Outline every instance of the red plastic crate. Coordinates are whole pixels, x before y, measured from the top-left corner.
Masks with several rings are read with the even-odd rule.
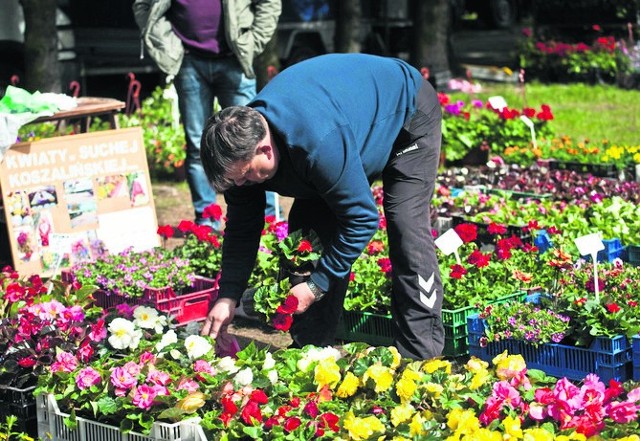
[[[159,311],[167,313],[175,318],[178,324],[185,324],[192,321],[204,320],[209,312],[210,306],[218,297],[218,289],[215,280],[196,275],[193,285],[184,289],[181,294],[176,294],[172,287],[158,288],[146,288],[142,297],[130,297],[98,289],[94,294],[95,303],[100,307],[109,308],[124,303],[131,305],[145,305],[152,306]]]

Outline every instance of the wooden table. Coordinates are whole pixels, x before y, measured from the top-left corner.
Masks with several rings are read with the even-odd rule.
[[[44,122],[69,120],[76,119],[80,119],[80,131],[84,133],[88,132],[91,122],[92,117],[99,116],[105,116],[113,129],[119,128],[118,122],[116,115],[119,111],[125,107],[125,103],[116,99],[97,97],[79,97],[77,100],[77,107],[67,110],[56,112],[54,115],[41,117],[30,122],[29,124]]]

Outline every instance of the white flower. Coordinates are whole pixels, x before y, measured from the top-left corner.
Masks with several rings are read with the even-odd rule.
[[[306,351],[301,359],[297,362],[297,366],[299,370],[303,372],[307,372],[310,368],[315,363],[321,360],[332,358],[336,361],[341,358],[340,352],[335,348],[331,347],[319,348],[310,346]]]
[[[185,340],[185,346],[187,350],[187,355],[192,359],[198,358],[206,354],[211,351],[213,347],[209,341],[203,337],[198,335],[189,335]]]
[[[165,315],[160,315],[156,309],[148,306],[138,306],[134,311],[133,315],[134,317],[134,324],[144,329],[153,329],[157,333],[161,333],[164,327],[167,323],[167,319]]]
[[[109,344],[116,349],[128,349],[126,348],[134,349],[138,347],[142,334],[141,330],[136,330],[135,326],[132,322],[122,318],[115,318],[109,325],[108,329],[111,334],[108,339]]]
[[[162,337],[161,341],[157,343],[155,347],[156,351],[161,352],[163,349],[171,344],[175,343],[178,341],[176,332],[173,330],[168,330]]]
[[[235,361],[232,357],[227,356],[222,358],[221,358],[218,362],[217,366],[220,371],[225,372],[232,374],[238,371],[240,369],[236,366]]]
[[[269,370],[274,368],[275,366],[275,361],[271,353],[267,352],[265,356],[265,360],[263,364],[263,370]]]
[[[181,353],[180,351],[176,349],[171,349],[173,350],[170,350],[169,354],[174,360],[178,360],[180,359],[182,354]]]
[[[269,379],[272,385],[275,385],[277,382],[279,378],[278,373],[276,369],[273,369],[268,371],[267,376]]]
[[[247,386],[253,383],[253,373],[250,368],[246,368],[238,372],[234,378],[234,382],[238,387]]]

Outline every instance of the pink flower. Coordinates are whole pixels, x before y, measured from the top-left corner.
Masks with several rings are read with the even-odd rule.
[[[68,352],[61,352],[56,355],[56,361],[51,366],[51,372],[65,372],[69,373],[74,371],[78,366],[78,361],[74,355]]]
[[[177,387],[177,390],[187,390],[187,392],[192,393],[198,390],[199,386],[197,382],[184,378],[182,379],[181,379]]]
[[[137,383],[137,379],[126,370],[122,367],[116,367],[112,372],[110,378],[112,384],[115,388],[127,390],[133,388]]]
[[[155,370],[148,373],[147,380],[149,382],[157,385],[166,386],[171,380],[170,375],[163,371]]]
[[[207,373],[213,375],[217,374],[216,373],[215,369],[211,366],[209,362],[200,359],[195,361],[193,368],[195,372],[202,372]]]
[[[82,369],[77,373],[76,378],[76,384],[79,389],[83,390],[88,388],[101,382],[101,377],[99,373],[94,369],[90,367],[87,367]]]
[[[147,385],[142,385],[137,387],[132,400],[133,404],[142,409],[149,409],[153,404],[153,402],[157,394],[156,390],[152,387]]]
[[[628,402],[612,402],[605,407],[606,411],[609,417],[615,422],[624,424],[629,423],[636,420],[638,413],[638,409],[636,405],[632,403]]]
[[[150,352],[147,351],[140,355],[140,364],[147,364],[147,363],[151,364],[155,364],[156,360],[156,356]]]

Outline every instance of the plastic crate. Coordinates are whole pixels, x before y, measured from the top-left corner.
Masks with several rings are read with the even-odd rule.
[[[217,299],[218,291],[215,280],[196,275],[193,286],[187,288],[180,294],[176,294],[171,287],[161,288],[145,288],[142,298],[134,298],[102,290],[96,291],[93,295],[97,305],[104,308],[109,308],[124,303],[132,305],[149,305],[176,318],[177,324],[184,324],[194,321],[204,320],[209,312],[209,305]]]
[[[640,245],[630,245],[628,246],[627,247],[627,261],[631,264],[635,266],[640,266]]]
[[[611,338],[597,337],[589,348],[585,348],[551,343],[536,345],[520,340],[503,340],[496,342],[489,342],[483,347],[480,343],[484,334],[485,322],[477,313],[468,317],[469,339],[469,354],[489,362],[496,356],[506,350],[511,354],[519,354],[523,356],[528,368],[541,370],[554,377],[566,377],[572,380],[582,380],[588,373],[595,373],[605,382],[614,379],[622,382],[632,378],[632,357],[631,346],[626,337],[621,335]]]
[[[549,235],[545,230],[540,230],[534,239],[534,244],[538,249],[541,254],[547,251],[548,249],[553,247],[553,244]]]
[[[632,347],[633,379],[635,381],[640,381],[640,335],[635,335],[632,339]]]
[[[596,164],[565,161],[559,161],[551,160],[549,163],[549,169],[566,170],[575,171],[581,173],[589,173],[594,176],[598,177],[613,178],[618,178],[619,172],[617,168],[614,164]]]
[[[393,325],[391,316],[386,315],[355,311],[344,311],[338,330],[336,338],[340,340],[356,342],[364,342],[376,346],[387,346],[393,344]]]
[[[457,337],[453,338],[445,336],[445,344],[442,353],[443,356],[451,357],[455,357],[466,356],[468,353],[468,338],[465,334],[465,336]]]
[[[70,429],[64,423],[64,419],[70,415],[61,412],[53,395],[41,395],[36,398],[38,435],[42,440],[61,441],[96,441],[100,440],[109,441],[207,441],[197,420],[188,420],[177,423],[169,423],[155,422],[149,435],[132,432],[122,433],[118,427],[98,422],[82,417],[76,417],[77,429]]]
[[[597,257],[598,262],[611,262],[618,258],[622,259],[623,261],[627,260],[626,251],[626,247],[622,245],[619,239],[606,239],[602,241],[604,245],[604,249],[598,252]],[[586,260],[590,260],[591,256],[583,256]]]
[[[18,418],[12,430],[19,432],[23,432],[35,438],[37,434],[36,400],[33,394],[35,386],[24,388],[17,388],[8,386],[0,385],[0,421],[4,422],[6,417],[12,415]]]

